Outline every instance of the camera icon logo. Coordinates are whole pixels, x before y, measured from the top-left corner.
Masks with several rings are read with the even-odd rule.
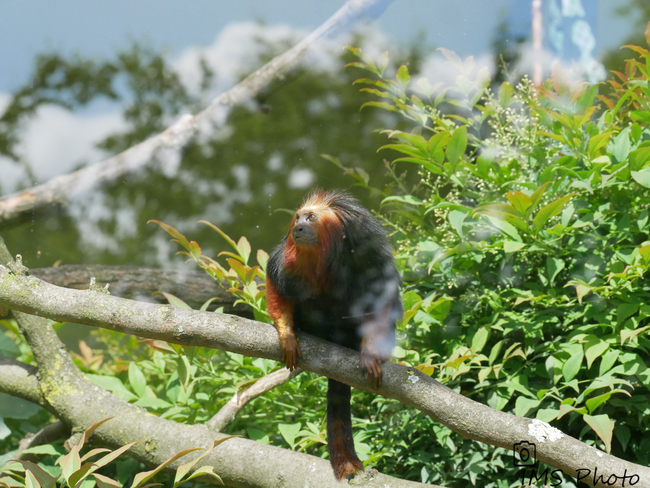
[[[526,441],[522,441],[513,445],[513,456],[514,466],[519,467],[531,467],[535,466],[537,462],[536,457],[536,445],[532,443]]]

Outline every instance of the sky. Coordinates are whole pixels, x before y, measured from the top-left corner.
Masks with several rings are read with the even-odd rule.
[[[344,0],[193,0],[189,2],[174,0],[0,0],[0,111],[13,92],[30,78],[34,58],[38,53],[55,51],[65,55],[79,54],[85,57],[106,58],[138,41],[165,51],[185,81],[195,76],[197,53],[211,61],[225,90],[243,73],[237,71],[256,48],[253,38],[259,34],[269,42],[290,35],[297,40],[316,28],[344,4]],[[441,76],[441,68],[435,56],[435,47],[445,47],[464,57],[471,55],[485,61],[499,21],[527,8],[531,0],[394,0],[380,18],[372,24],[382,50],[423,41],[431,50],[431,58],[423,64],[426,76]],[[41,182],[67,172],[81,163],[101,160],[103,155],[94,148],[94,142],[119,129],[124,125],[117,107],[97,113],[70,113],[58,107],[42,107],[25,129],[21,153]],[[615,15],[615,8],[625,4],[627,0],[581,0],[586,3],[597,3],[596,55],[621,45],[630,32],[632,20]],[[0,157],[0,184],[5,192],[25,176],[24,170],[14,163]],[[570,3],[578,0],[561,0]]]
[[[23,0],[0,0],[0,92],[12,91],[25,82],[31,72],[33,59],[37,53],[54,50],[64,53],[78,53],[88,56],[108,56],[135,41],[147,41],[155,48],[164,48],[173,56],[179,55],[188,47],[211,44],[219,32],[234,22],[261,20],[270,25],[281,24],[309,31],[318,26],[343,4],[343,0],[199,0],[180,2],[176,0]],[[486,50],[499,20],[515,4],[529,4],[531,0],[395,0],[375,24],[378,29],[396,42],[407,44],[423,34],[428,44],[453,50],[462,56],[479,55]],[[615,15],[614,10],[626,0],[582,0],[598,4],[598,52],[620,45],[630,28],[630,21]]]

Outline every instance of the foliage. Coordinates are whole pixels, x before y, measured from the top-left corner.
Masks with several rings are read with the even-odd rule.
[[[398,155],[393,161],[394,167],[415,166],[422,182],[410,189],[395,177],[396,194],[385,193],[383,207],[390,210],[409,287],[405,295],[408,340],[403,359],[427,372],[450,387],[493,408],[546,421],[586,443],[641,464],[650,462],[648,408],[650,401],[649,338],[650,290],[644,277],[650,266],[649,213],[650,195],[650,91],[649,86],[650,50],[628,45],[639,57],[628,60],[625,73],[616,73],[607,96],[598,95],[599,85],[570,84],[558,66],[542,87],[534,87],[525,79],[516,86],[504,81],[494,94],[484,73],[478,72],[471,57],[463,61],[453,53],[441,50],[457,74],[454,86],[432,85],[425,79],[412,80],[407,66],[400,66],[393,79],[385,76],[386,54],[376,62],[359,49],[350,48],[360,60],[349,65],[369,72],[373,77],[356,80],[374,97],[363,105],[395,112],[412,122],[412,131],[384,130],[391,142],[380,148]],[[446,432],[440,446],[448,455],[427,475],[429,481],[467,477],[452,470],[454,455],[467,443]],[[507,455],[473,447],[473,459],[485,464],[493,454],[507,467]],[[471,481],[482,486],[506,486],[490,472]],[[645,36],[650,45],[650,27]]]
[[[152,222],[157,224],[174,237],[173,241],[178,243],[187,250],[179,253],[191,258],[204,270],[221,283],[226,282],[230,285],[225,290],[239,298],[234,304],[245,303],[253,309],[256,319],[261,321],[270,322],[270,317],[266,311],[264,299],[266,290],[260,288],[260,283],[264,283],[269,255],[261,249],[257,251],[258,266],[249,266],[248,262],[251,252],[251,246],[247,239],[242,236],[237,243],[216,226],[206,221],[201,221],[213,229],[236,251],[235,253],[224,251],[217,256],[228,256],[226,260],[230,269],[225,268],[215,260],[208,256],[203,254],[199,245],[196,241],[188,241],[186,237],[173,227],[167,224],[153,220]],[[190,308],[189,306],[170,294],[164,293],[172,304],[186,308]],[[206,310],[212,300],[202,305],[201,310]],[[221,307],[218,311],[223,311]]]
[[[129,443],[115,450],[103,448],[85,449],[85,442],[99,426],[112,419],[106,419],[92,425],[82,433],[81,437],[67,454],[63,454],[60,448],[50,445],[33,447],[22,452],[26,454],[53,456],[56,460],[54,464],[58,466],[47,469],[31,461],[24,460],[12,461],[0,467],[0,485],[13,488],[53,488],[58,486],[71,488],[96,485],[100,488],[118,488],[125,485],[97,471],[113,462],[138,442]],[[173,488],[200,476],[211,476],[218,484],[223,484],[221,478],[213,472],[213,466],[202,466],[190,473],[199,461],[205,457],[217,446],[232,437],[227,437],[216,441],[201,455],[177,468],[173,480]],[[129,488],[149,487],[160,483],[144,485],[150,479],[176,460],[194,451],[203,450],[199,448],[180,451],[152,470],[135,474]],[[91,461],[89,460],[102,454],[101,458]]]

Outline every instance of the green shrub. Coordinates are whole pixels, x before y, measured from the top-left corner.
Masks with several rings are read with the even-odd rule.
[[[516,85],[506,82],[493,89],[485,72],[477,69],[471,57],[463,61],[452,52],[442,51],[457,76],[453,86],[433,85],[424,78],[412,79],[406,66],[399,67],[393,80],[385,75],[386,55],[376,62],[359,49],[351,48],[360,60],[351,64],[372,74],[357,81],[374,99],[363,105],[396,112],[413,123],[411,132],[386,130],[390,143],[379,149],[398,155],[391,164],[396,183],[384,193],[383,206],[394,214],[390,221],[394,229],[409,291],[405,292],[407,349],[398,351],[401,359],[422,369],[451,388],[493,408],[549,422],[586,443],[641,464],[650,463],[649,361],[650,289],[644,276],[650,264],[650,127],[650,89],[649,84],[650,50],[628,45],[638,57],[627,61],[625,73],[616,73],[606,97],[598,94],[602,86],[570,82],[558,66],[540,88],[524,79]],[[430,445],[426,480],[452,482],[454,478],[478,479],[465,469],[474,462],[481,486],[509,486],[499,481],[484,467],[503,465],[508,452],[474,446],[459,466],[452,465],[457,454],[468,442],[448,432],[439,436],[439,449]],[[410,189],[399,171],[416,168],[419,183]],[[432,451],[447,451],[438,465]],[[360,177],[357,184],[369,187]]]

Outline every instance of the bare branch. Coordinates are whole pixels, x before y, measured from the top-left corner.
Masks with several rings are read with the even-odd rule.
[[[298,368],[291,370],[283,368],[261,378],[252,384],[237,392],[205,425],[210,428],[217,431],[222,431],[229,425],[230,425],[236,416],[245,406],[249,402],[280,385],[289,381],[304,370]]]
[[[101,182],[111,181],[148,164],[157,156],[175,159],[180,157],[180,150],[199,130],[209,128],[223,108],[231,108],[242,104],[254,97],[272,81],[279,78],[299,64],[307,51],[319,40],[346,26],[364,15],[378,15],[376,11],[385,9],[391,0],[349,0],[337,12],[319,27],[292,48],[273,59],[231,89],[219,95],[202,111],[194,115],[186,114],[164,131],[120,153],[101,162],[66,175],[56,177],[45,183],[17,193],[0,198],[0,222],[16,219],[28,212],[32,212],[53,204],[65,205],[73,198]]]
[[[358,353],[304,334],[299,334],[303,356],[297,363],[301,367],[362,389],[393,398],[418,409],[462,435],[471,439],[510,449],[518,442],[527,441],[536,444],[536,458],[575,477],[578,469],[595,466],[606,478],[611,474],[629,473],[639,475],[641,482],[635,486],[650,486],[650,468],[645,467],[616,458],[566,435],[544,423],[494,410],[458,394],[419,371],[389,362],[385,364],[383,382],[380,388],[373,388],[360,370]],[[4,265],[0,270],[0,306],[58,320],[73,321],[181,344],[211,347],[253,356],[279,360],[281,352],[274,329],[269,325],[235,316],[194,311],[167,306],[142,303],[110,296],[98,292],[63,289],[31,277],[14,274]],[[620,477],[617,483],[610,486],[622,486]]]
[[[27,454],[20,454],[24,451],[29,448],[52,443],[58,440],[70,437],[70,428],[60,421],[55,421],[34,434],[30,433],[20,441],[19,446],[13,457],[15,459],[29,459],[33,457],[33,455]],[[38,459],[32,459],[36,462]]]
[[[21,398],[36,404],[43,405],[45,402],[39,387],[36,367],[22,363],[13,359],[0,355],[0,393],[4,393]]]
[[[68,288],[81,289],[88,289],[91,277],[95,277],[99,285],[110,284],[109,290],[112,295],[125,298],[131,298],[141,301],[160,303],[168,303],[163,294],[153,294],[157,291],[164,291],[173,294],[195,309],[199,308],[210,298],[217,297],[208,310],[223,306],[226,313],[253,318],[253,314],[249,307],[243,304],[234,305],[235,297],[229,293],[204,271],[196,270],[163,270],[134,266],[76,265],[66,265],[57,267],[31,269],[30,274],[52,284]]]

